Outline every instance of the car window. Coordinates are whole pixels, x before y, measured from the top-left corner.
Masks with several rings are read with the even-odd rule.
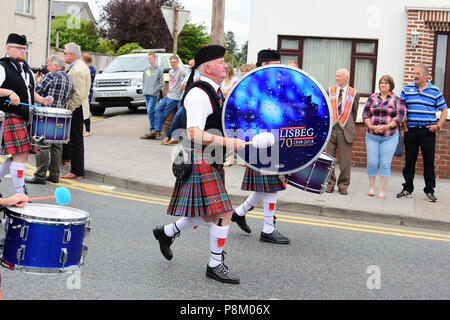
[[[165,68],[169,68],[170,66],[168,64],[167,60],[165,56],[161,56],[160,63],[160,68],[164,70]]]
[[[119,57],[114,60],[105,68],[104,73],[125,72],[143,72],[149,65],[147,56],[125,56],[123,57]]]

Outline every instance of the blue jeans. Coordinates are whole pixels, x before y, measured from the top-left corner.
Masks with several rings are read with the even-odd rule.
[[[380,169],[380,176],[385,177],[390,177],[391,163],[398,143],[399,137],[399,131],[392,136],[373,135],[366,132],[366,139],[367,161],[367,172],[368,176],[376,176],[378,171],[378,166]]]
[[[150,132],[154,130],[155,116],[155,107],[157,100],[158,96],[146,95],[145,94],[147,112],[150,124],[149,129]]]
[[[172,139],[172,135],[175,130],[181,128],[181,123],[182,113],[183,109],[181,105],[181,99],[178,105],[178,109],[171,126],[167,136],[170,139]],[[178,141],[181,134],[178,132],[175,134],[179,136],[174,138],[173,139]]]
[[[168,116],[172,111],[178,104],[180,100],[174,100],[166,97],[162,99],[156,107],[155,122],[155,131],[161,132],[164,122]]]

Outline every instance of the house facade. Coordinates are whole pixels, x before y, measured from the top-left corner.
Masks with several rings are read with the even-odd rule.
[[[6,39],[10,33],[24,34],[27,38],[27,62],[32,66],[40,66],[46,63],[46,58],[49,52],[48,41],[49,38],[50,22],[49,18],[50,14],[50,0],[15,0],[10,2],[10,5],[6,5],[2,6],[2,19],[0,19],[0,54],[3,55],[6,49]]]
[[[417,63],[423,63],[428,66],[432,80],[442,91],[448,104],[450,105],[450,3],[446,0],[380,0],[375,2],[348,0],[338,3],[328,0],[319,0],[311,2],[301,1],[280,0],[275,3],[267,0],[252,0],[247,61],[256,62],[258,51],[265,48],[280,50],[282,63],[294,61],[304,70],[321,83],[325,89],[334,84],[334,72],[340,68],[347,68],[350,72],[350,85],[358,89],[361,95],[359,112],[358,137],[353,149],[353,165],[362,167],[366,167],[365,141],[364,126],[361,121],[361,116],[367,97],[372,93],[378,91],[378,81],[381,76],[387,74],[394,78],[396,85],[395,91],[398,95],[404,85],[413,81],[412,70]],[[446,127],[437,135],[436,170],[438,176],[442,178],[450,178],[450,152],[448,146],[450,135],[450,124],[447,120]],[[400,170],[403,166],[403,159],[395,158],[392,170]],[[420,172],[422,163],[417,165]]]

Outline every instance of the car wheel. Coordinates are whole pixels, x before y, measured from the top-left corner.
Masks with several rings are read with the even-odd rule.
[[[102,116],[104,113],[106,108],[104,107],[101,107],[97,108],[90,108],[90,113],[91,111],[92,115],[97,116]]]

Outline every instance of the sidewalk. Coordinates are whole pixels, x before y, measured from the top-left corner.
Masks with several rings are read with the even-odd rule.
[[[438,180],[435,194],[438,199],[437,203],[431,203],[426,200],[423,191],[424,184],[422,175],[416,176],[414,197],[405,199],[396,199],[395,194],[401,191],[403,179],[402,174],[393,172],[386,189],[387,197],[383,200],[367,196],[368,180],[365,169],[353,167],[349,195],[345,196],[336,193],[319,195],[303,191],[289,185],[285,191],[279,193],[277,208],[283,211],[390,224],[450,231],[450,180]],[[139,115],[126,119],[120,116],[107,119],[94,123],[91,136],[85,139],[85,165],[87,178],[106,184],[170,197],[175,180],[171,170],[171,154],[177,148],[161,145],[159,140],[145,140],[139,139],[147,127],[145,115]],[[226,187],[234,206],[239,205],[250,193],[240,189],[245,168],[240,165],[234,165],[226,169]],[[34,164],[34,157],[29,160]]]

